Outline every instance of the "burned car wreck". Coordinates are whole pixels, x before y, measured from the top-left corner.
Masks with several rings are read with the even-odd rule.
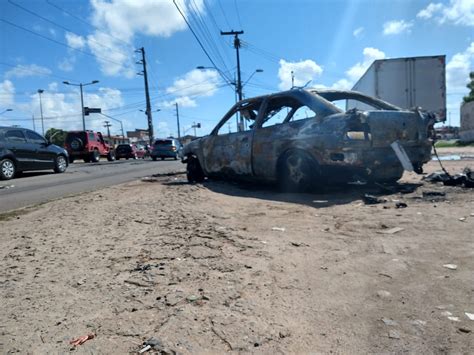
[[[378,99],[353,91],[328,91],[296,89],[288,91],[242,100],[233,106],[208,136],[190,142],[183,150],[183,162],[187,164],[187,177],[190,182],[200,182],[206,177],[224,177],[276,183],[285,191],[301,191],[314,187],[358,181],[373,182],[394,182],[400,179],[406,166],[400,156],[400,151],[414,171],[422,173],[422,166],[431,159],[433,125],[437,120],[434,115],[421,109],[405,110]],[[354,102],[364,103],[364,110],[350,109],[345,112],[337,106],[339,102]],[[231,128],[237,127],[238,131],[232,133]]]

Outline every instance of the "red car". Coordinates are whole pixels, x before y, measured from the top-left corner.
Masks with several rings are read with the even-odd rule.
[[[130,159],[144,159],[146,153],[145,149],[141,147],[137,147],[136,145],[132,144],[121,144],[116,147],[115,154],[116,160],[119,160],[121,158]]]

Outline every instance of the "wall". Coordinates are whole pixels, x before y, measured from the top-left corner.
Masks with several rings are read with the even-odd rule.
[[[474,101],[463,104],[461,107],[461,124],[460,137],[461,141],[474,141]]]

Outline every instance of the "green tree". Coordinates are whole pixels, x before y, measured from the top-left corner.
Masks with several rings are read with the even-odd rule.
[[[468,95],[463,98],[464,103],[474,101],[474,72],[470,72],[469,76],[471,81],[470,82],[470,83],[465,86],[470,89],[470,91]]]
[[[47,130],[45,134],[45,138],[49,140],[54,144],[60,146],[64,146],[65,139],[67,132],[63,130],[59,129],[51,128]]]

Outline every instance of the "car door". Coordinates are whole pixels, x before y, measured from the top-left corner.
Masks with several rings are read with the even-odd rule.
[[[224,117],[209,136],[203,142],[203,146],[204,168],[208,174],[212,174],[232,176],[253,176],[252,161],[253,124],[257,116],[261,100],[255,101],[248,100],[235,105]],[[242,125],[244,114],[246,115],[245,120],[250,125]],[[251,116],[248,112],[252,112]]]
[[[4,136],[5,138],[5,144],[6,148],[13,152],[17,161],[18,165],[18,170],[31,170],[35,169],[34,152],[34,148],[28,143],[22,129],[13,128],[6,131]]]
[[[33,131],[25,130],[24,132],[29,145],[34,149],[35,169],[40,170],[46,169],[50,169],[54,168],[56,154],[50,147],[46,140],[40,135]]]

